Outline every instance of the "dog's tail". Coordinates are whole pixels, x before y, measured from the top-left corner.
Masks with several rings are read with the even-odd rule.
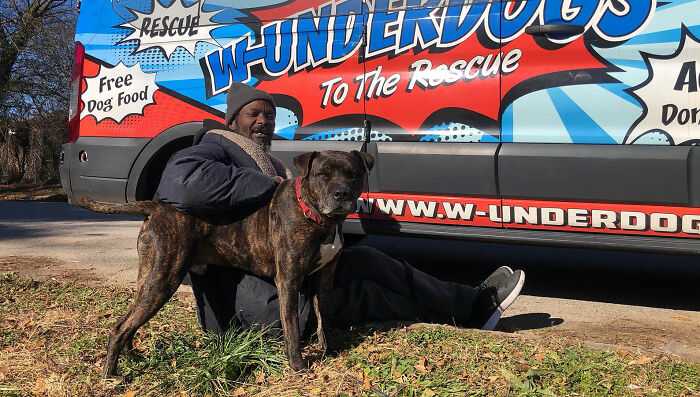
[[[153,212],[158,204],[152,201],[138,201],[124,204],[100,202],[88,199],[83,197],[79,200],[78,205],[96,212],[108,214],[115,214],[120,213],[127,214],[142,215],[147,216]]]

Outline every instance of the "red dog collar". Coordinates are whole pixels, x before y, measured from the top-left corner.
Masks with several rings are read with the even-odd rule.
[[[295,193],[297,201],[305,217],[311,220],[319,225],[323,225],[323,220],[320,214],[303,200],[301,193],[301,187],[302,177],[295,177]]]

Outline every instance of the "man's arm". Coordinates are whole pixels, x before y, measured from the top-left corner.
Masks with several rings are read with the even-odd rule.
[[[226,211],[248,210],[261,207],[269,201],[276,187],[276,181],[254,169],[234,166],[221,146],[211,143],[202,143],[185,149],[176,153],[166,166],[158,188],[158,196],[161,201],[171,204],[180,210],[197,213],[214,213]]]

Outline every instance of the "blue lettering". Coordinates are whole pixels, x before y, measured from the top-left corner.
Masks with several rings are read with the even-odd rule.
[[[575,15],[572,19],[564,9],[564,0],[549,0],[545,2],[544,9],[544,23],[566,23],[578,26],[587,26],[600,6],[600,0],[570,0],[570,10],[577,10]]]
[[[440,37],[440,45],[445,47],[458,42],[465,37],[474,29],[481,18],[486,8],[488,3],[484,2],[465,5],[469,8],[464,19],[460,22],[460,17],[465,6],[463,4],[465,0],[451,0],[446,12],[443,22],[442,31]]]
[[[330,17],[332,14],[332,4],[326,4],[320,8],[319,16],[322,17]]]
[[[217,92],[224,90],[230,85],[231,76],[241,72],[241,66],[245,70],[245,65],[240,66],[234,61],[231,46],[207,55],[208,68],[213,81],[210,82],[212,91]],[[203,74],[208,77],[207,73]]]
[[[291,62],[292,50],[292,34],[293,20],[286,20],[279,23],[270,25],[263,28],[263,47],[266,51],[264,61],[265,70],[272,74],[280,74],[287,70]],[[274,28],[277,24],[278,29]],[[275,53],[279,52],[279,56]]]
[[[266,51],[263,41],[263,45],[255,48],[249,49],[249,38],[245,37],[244,39],[236,43],[235,48],[235,59],[239,59],[243,60],[243,63],[247,65],[262,60],[265,56]],[[250,77],[247,66],[245,79],[238,79],[234,74],[234,81],[245,81]],[[263,38],[264,41],[264,35]]]
[[[311,49],[312,62],[316,63],[326,58],[327,54],[329,16],[323,16],[318,19],[318,26],[314,21],[314,16],[312,12],[308,12],[299,16],[297,24],[297,39],[295,64],[299,66],[307,65],[309,61],[309,49]]]
[[[521,2],[505,3],[505,7],[512,5],[516,8],[514,11],[515,15],[513,15],[505,8],[504,7],[502,22],[501,20],[500,32],[491,28],[491,33],[501,39],[506,39],[510,40],[516,37],[525,27],[529,26],[536,15],[541,3],[540,1],[527,1],[525,2]],[[493,18],[489,18],[489,25],[490,23]]]
[[[335,15],[339,16],[340,15],[356,14],[358,16],[364,13],[365,14],[369,13],[369,9],[366,4],[361,0],[347,0],[336,5],[336,11]]]
[[[489,32],[493,32],[491,34],[493,39],[500,40],[498,35],[500,31],[501,22],[500,13],[499,9],[503,7],[505,3],[497,4],[492,8],[490,3],[486,10],[486,19],[484,23],[487,27]],[[499,44],[496,41],[495,44]]]
[[[416,36],[417,30],[423,43],[429,43],[439,38],[439,33],[430,15],[439,4],[439,0],[433,0],[419,8],[409,9],[405,11],[399,42],[399,49],[409,48],[413,43]]]
[[[367,53],[371,55],[375,55],[383,52],[390,48],[394,47],[396,43],[396,31],[392,32],[386,32],[387,26],[398,21],[399,12],[376,12],[370,15],[371,20],[367,49]],[[375,7],[385,9],[388,7],[388,0],[377,0]]]
[[[251,65],[261,64],[267,74],[277,76],[287,72],[293,64],[295,71],[310,64],[317,66],[324,63],[338,63],[355,53],[363,40],[363,33],[366,26],[366,56],[373,56],[387,53],[394,55],[418,45],[420,51],[433,45],[444,48],[457,45],[473,34],[482,23],[494,44],[511,41],[521,35],[526,27],[533,23],[564,23],[593,28],[599,37],[606,41],[618,42],[628,39],[650,19],[658,0],[533,0],[498,2],[474,0],[448,0],[445,7],[445,0],[406,0],[407,7],[401,11],[388,11],[393,0],[341,0],[337,3],[329,2],[318,8],[310,8],[297,15],[295,19],[285,19],[268,23],[262,27],[259,40],[253,45],[251,34],[242,37],[227,47],[210,52],[199,61],[206,80],[207,96],[222,92],[234,81],[249,81]],[[549,37],[553,42],[558,42],[557,37]]]
[[[362,39],[364,21],[362,15],[340,15],[335,17],[333,25],[334,37],[331,47],[331,61],[336,61],[344,58],[348,55],[355,51],[360,44]],[[346,27],[350,18],[353,18],[353,22],[349,37],[346,38]]]
[[[655,1],[645,0],[620,0],[621,3],[627,2],[627,12],[621,15],[611,0],[607,4],[608,6],[601,17],[597,25],[601,33],[608,39],[623,39],[640,29],[650,17]]]

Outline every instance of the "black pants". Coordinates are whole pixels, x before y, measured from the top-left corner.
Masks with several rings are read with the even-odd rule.
[[[355,246],[344,249],[338,264],[331,300],[329,326],[341,328],[376,321],[412,321],[464,325],[468,324],[477,290],[469,286],[440,280],[418,270],[406,263],[394,259],[380,251],[366,246]],[[210,266],[205,275],[190,274],[197,303],[200,323],[204,329],[219,332],[226,330],[232,324],[244,328],[259,326],[270,326],[279,331],[279,308],[276,289],[273,282],[248,275],[242,275],[233,269]],[[302,292],[299,298],[299,316],[300,332],[309,331],[307,326],[312,308],[309,298]]]

